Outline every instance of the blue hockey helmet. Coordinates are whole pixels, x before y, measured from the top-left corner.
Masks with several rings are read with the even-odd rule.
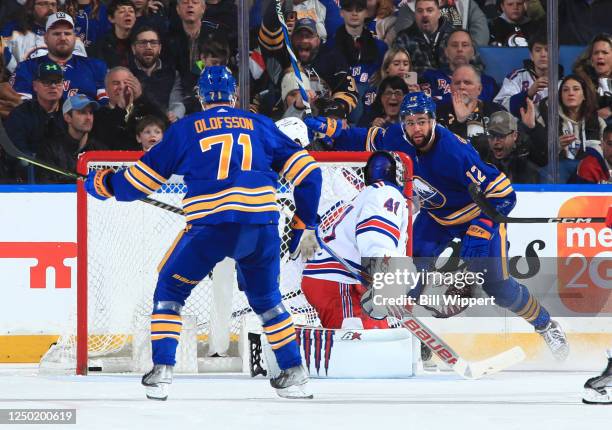
[[[204,68],[199,77],[198,86],[199,95],[202,102],[209,103],[221,103],[225,102],[230,103],[236,100],[236,81],[231,72],[226,66],[209,66]]]
[[[423,92],[413,92],[407,94],[404,98],[400,107],[400,117],[402,120],[407,116],[418,114],[427,113],[429,114],[431,118],[435,119],[436,110],[436,106],[433,100]]]
[[[392,183],[403,188],[405,184],[405,171],[403,162],[396,153],[387,151],[375,151],[369,158],[365,167],[365,184],[370,185],[375,182],[380,181],[384,181]]]

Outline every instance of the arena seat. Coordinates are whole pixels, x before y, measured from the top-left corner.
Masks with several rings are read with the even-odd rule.
[[[486,66],[485,73],[491,76],[501,85],[505,76],[515,69],[522,67],[523,60],[529,58],[529,52],[527,48],[488,47],[479,47],[478,49],[483,62]],[[578,57],[584,50],[584,46],[568,46],[560,46],[560,63],[562,64],[565,74],[571,73],[572,68],[574,63]]]

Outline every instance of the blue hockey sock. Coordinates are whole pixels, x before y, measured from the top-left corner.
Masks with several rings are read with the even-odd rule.
[[[524,285],[519,284],[521,291],[520,301],[516,301],[509,309],[517,315],[523,318],[537,329],[544,328],[550,320],[550,316],[548,312],[530,292]]]
[[[263,323],[263,329],[269,343],[274,353],[280,369],[286,369],[300,365],[302,361],[298,345],[296,341],[296,337],[295,328],[293,324],[291,315],[285,311],[270,320]]]
[[[497,288],[489,289],[488,293],[496,297],[496,304],[513,312],[518,316],[523,318],[537,329],[540,329],[546,326],[550,320],[550,316],[548,312],[530,292],[524,285],[520,284],[513,278],[511,278],[495,284]]]
[[[174,366],[176,362],[175,357],[182,326],[182,319],[180,315],[173,311],[169,310],[158,310],[152,315],[151,324],[152,357],[154,364],[162,364]]]

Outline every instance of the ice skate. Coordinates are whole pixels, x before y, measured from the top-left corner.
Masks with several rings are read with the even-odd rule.
[[[147,399],[166,401],[168,396],[169,386],[172,382],[173,366],[167,365],[158,365],[154,365],[153,369],[144,375],[141,382],[145,387]]]
[[[276,389],[277,393],[280,397],[291,399],[312,399],[313,395],[307,390],[308,374],[302,365],[298,365],[281,371],[280,375],[274,378],[270,379],[271,386]]]
[[[421,343],[420,353],[421,355],[421,359],[423,366],[423,370],[428,371],[437,371],[437,366],[433,358],[433,354],[430,348],[425,345],[426,344]]]
[[[548,324],[542,329],[535,331],[540,334],[543,338],[557,361],[562,361],[566,360],[569,354],[569,347],[566,336],[558,323],[551,319]]]
[[[608,404],[612,405],[612,350],[608,350],[608,363],[606,369],[599,376],[588,379],[584,385],[583,403],[588,404]]]

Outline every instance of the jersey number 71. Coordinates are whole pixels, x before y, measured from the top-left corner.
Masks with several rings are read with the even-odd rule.
[[[205,152],[211,149],[214,145],[221,144],[220,159],[219,158],[217,179],[226,179],[228,176],[234,142],[234,136],[230,133],[229,133],[206,137],[200,140],[199,142],[202,152]],[[238,145],[242,145],[242,150],[243,156],[241,166],[241,170],[246,171],[251,170],[252,160],[252,149],[250,136],[247,134],[241,133],[237,140]]]

